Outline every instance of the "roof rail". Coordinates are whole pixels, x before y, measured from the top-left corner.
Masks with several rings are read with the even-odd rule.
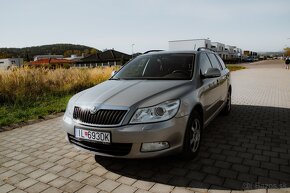
[[[215,52],[215,51],[209,48],[204,47],[200,47],[196,50],[199,51],[204,50],[208,50],[214,52]]]
[[[165,51],[163,50],[150,50],[143,53],[144,54],[145,54],[153,52]]]

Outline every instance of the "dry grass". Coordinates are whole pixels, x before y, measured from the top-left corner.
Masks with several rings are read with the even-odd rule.
[[[0,104],[20,104],[33,102],[39,99],[52,96],[64,96],[70,94],[72,94],[97,84],[106,80],[111,76],[111,72],[118,67],[98,67],[100,68],[86,69],[78,69],[74,68],[70,69],[57,69],[53,70],[45,69],[20,68],[13,71],[0,71]]]

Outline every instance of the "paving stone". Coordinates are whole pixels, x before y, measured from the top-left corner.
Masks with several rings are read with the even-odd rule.
[[[170,192],[172,193],[194,193],[194,191],[179,187],[175,187],[173,190],[173,191]]]
[[[199,180],[202,181],[205,177],[207,174],[203,172],[195,171],[189,171],[187,175],[185,176],[187,177],[195,180]]]
[[[118,180],[116,179],[120,178],[120,175],[112,172],[108,172],[104,174],[103,177],[109,179],[114,180]]]
[[[59,177],[55,179],[48,183],[50,185],[56,188],[59,188],[63,186],[73,180],[67,178],[61,177]]]
[[[85,186],[85,185],[79,182],[75,181],[72,181],[68,183],[61,187],[60,189],[66,192],[76,192],[84,186]]]
[[[47,170],[48,171],[49,171],[56,174],[57,173],[62,171],[66,169],[66,167],[61,165],[56,165],[52,167]]]
[[[0,167],[0,174],[1,174],[8,171],[8,169],[4,167]]]
[[[58,176],[54,174],[50,173],[48,173],[38,178],[37,180],[43,182],[43,183],[47,183],[57,178],[58,178]]]
[[[92,186],[86,185],[84,187],[77,191],[77,193],[95,193],[99,192],[99,189],[96,188]]]
[[[1,165],[7,168],[12,166],[20,162],[16,160],[13,160],[6,162]]]
[[[207,175],[204,180],[204,182],[210,184],[217,185],[219,186],[223,184],[224,180],[224,178],[219,176],[211,175]]]
[[[15,171],[9,170],[1,174],[0,175],[0,180],[3,180],[8,178],[17,174]]]
[[[123,184],[122,184],[116,188],[113,192],[114,193],[134,193],[137,189],[137,188]]]
[[[153,182],[157,182],[165,184],[168,184],[169,182],[173,177],[182,178],[184,177],[180,176],[175,176],[171,177],[173,176],[170,174],[163,173],[159,173],[157,174],[156,174],[151,178]]]
[[[277,171],[274,171],[270,170],[269,172],[269,176],[272,178],[282,180],[282,181],[286,179],[290,179],[290,174],[288,173],[281,172]]]
[[[169,185],[162,184],[156,183],[150,190],[150,191],[158,193],[168,193],[172,191],[174,187]]]
[[[185,177],[181,176],[175,176],[171,178],[168,184],[169,184],[173,186],[180,186],[184,187],[188,186],[188,185],[192,180],[192,178]]]
[[[220,169],[212,166],[204,166],[202,170],[204,172],[208,174],[213,174],[214,175],[219,174],[217,173],[221,170]]]
[[[172,171],[171,169],[169,173],[175,175],[183,176],[189,171],[187,169],[181,168],[173,168]]]
[[[252,175],[247,173],[240,173],[239,172],[238,177],[237,179],[241,181],[248,182],[256,182],[257,180],[257,175],[253,175],[252,173]]]
[[[38,181],[35,180],[31,178],[28,178],[14,185],[17,187],[23,190],[37,183]]]
[[[69,177],[70,179],[81,182],[82,181],[84,180],[90,176],[92,175],[84,172],[79,172]]]
[[[219,173],[219,176],[227,178],[235,179],[237,176],[238,174],[239,173],[233,170],[223,169],[221,169]]]
[[[101,167],[98,167],[90,171],[90,173],[96,175],[100,176],[104,175],[107,171],[105,168]]]
[[[119,182],[123,184],[130,185],[132,185],[135,181],[136,183],[136,179],[130,178],[125,176],[121,176],[121,177],[117,179],[117,182]]]
[[[240,181],[232,179],[226,179],[223,185],[225,187],[235,190],[239,190],[245,188],[243,187],[244,183]]]
[[[78,172],[77,170],[70,168],[68,168],[56,174],[64,177],[69,177],[73,175]]]
[[[232,167],[232,169],[239,172],[246,173],[249,171],[250,167],[244,165],[238,164],[233,164]]]
[[[8,192],[10,193],[26,193],[26,192],[20,189],[14,189],[11,191]],[[1,192],[1,191],[0,190],[0,192]]]
[[[105,180],[104,178],[94,175],[93,175],[89,177],[83,181],[82,182],[82,183],[93,186],[96,186]]]
[[[39,182],[35,184],[24,190],[30,193],[38,193],[43,191],[44,190],[49,188],[50,186],[41,182]]]
[[[113,181],[109,179],[108,179],[104,181],[98,185],[97,184],[97,188],[98,188],[105,191],[110,192],[111,192],[120,185],[120,183]]]
[[[137,180],[132,186],[136,187],[137,188],[145,190],[149,190],[154,184],[153,182],[149,182],[141,180]]]
[[[286,165],[287,166],[289,164],[288,159],[274,158],[273,156],[271,159],[271,163],[282,165]]]
[[[54,187],[51,187],[47,189],[42,192],[43,193],[60,193],[64,192]]]
[[[238,164],[242,163],[243,159],[238,157],[227,157],[226,161],[232,163],[237,163]]]
[[[57,161],[56,164],[65,165],[70,163],[74,161],[73,160],[68,158],[64,158],[62,159]]]
[[[32,172],[37,170],[37,168],[36,167],[29,166],[25,167],[16,171],[19,173],[24,174],[28,174]]]
[[[13,176],[6,179],[5,182],[9,184],[13,184],[11,185],[19,183],[21,181],[25,180],[27,177],[25,175],[21,174],[17,174]]]
[[[5,185],[0,186],[0,193],[6,193],[14,189],[15,189],[15,187],[11,185],[7,184],[3,184]]]
[[[29,177],[35,179],[39,178],[39,177],[44,175],[48,173],[47,172],[43,170],[39,169],[37,170],[32,172],[26,175]]]
[[[150,193],[150,192],[142,189],[138,189],[135,193]]]
[[[54,166],[55,166],[55,164],[50,162],[46,162],[42,164],[37,167],[44,170],[46,170]]]
[[[82,164],[82,166],[77,169],[84,172],[88,172],[96,168],[94,165],[90,164]]]

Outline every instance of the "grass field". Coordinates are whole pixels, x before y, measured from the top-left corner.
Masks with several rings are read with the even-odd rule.
[[[246,67],[238,65],[228,64],[227,67],[230,71],[235,71],[245,69]]]
[[[3,126],[33,119],[43,116],[64,111],[69,98],[74,94],[80,91],[107,80],[111,75],[112,71],[117,69],[119,67],[99,67],[101,68],[85,69],[54,69],[56,70],[41,69],[23,68],[12,71],[0,71],[0,126]]]

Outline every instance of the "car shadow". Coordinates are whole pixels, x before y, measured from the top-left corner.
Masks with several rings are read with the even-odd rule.
[[[224,190],[233,189],[238,190],[268,188],[285,188],[290,187],[290,109],[258,106],[233,105],[232,113],[228,116],[218,116],[206,129],[202,138],[201,147],[200,151],[197,157],[193,160],[188,161],[182,160],[177,156],[173,156],[153,159],[117,159],[100,157],[96,157],[96,161],[108,170],[116,173],[120,175],[142,180],[166,184],[168,185],[202,189],[217,189]]]

